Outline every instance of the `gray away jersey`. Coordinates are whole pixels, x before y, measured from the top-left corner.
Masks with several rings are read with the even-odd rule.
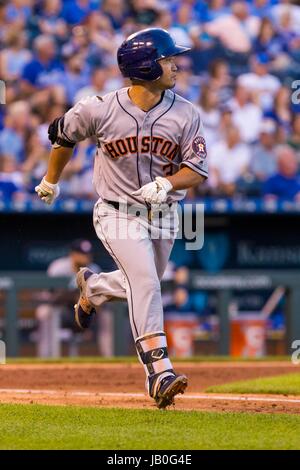
[[[131,203],[138,202],[144,204],[144,199],[130,194],[142,186],[154,180],[156,176],[168,176],[178,171],[184,165],[207,178],[208,169],[205,139],[203,133],[203,127],[198,110],[194,105],[170,90],[165,91],[161,102],[147,112],[142,110],[133,104],[128,95],[128,88],[123,88],[101,97],[94,96],[86,98],[80,101],[64,115],[64,128],[59,130],[58,136],[73,143],[81,141],[89,137],[96,136],[98,149],[95,159],[93,183],[99,196],[103,199],[116,201],[125,200]],[[187,194],[185,190],[169,192],[167,202],[170,203],[181,199]]]

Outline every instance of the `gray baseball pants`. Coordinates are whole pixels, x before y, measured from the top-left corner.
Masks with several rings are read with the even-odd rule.
[[[138,216],[121,209],[117,209],[100,199],[95,205],[93,218],[95,230],[99,238],[120,269],[112,272],[92,275],[88,280],[86,293],[90,303],[96,307],[108,300],[114,300],[127,299],[131,326],[134,339],[152,332],[163,331],[163,312],[160,283],[172,249],[178,228],[177,204],[165,207],[159,218],[159,211],[154,211],[151,223],[145,214]]]

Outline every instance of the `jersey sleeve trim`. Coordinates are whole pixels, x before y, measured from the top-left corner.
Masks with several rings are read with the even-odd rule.
[[[191,162],[187,161],[185,161],[181,163],[179,167],[180,167],[180,169],[184,166],[190,167],[192,170],[207,178],[208,178],[208,172],[202,169],[197,167],[196,165]]]
[[[59,122],[61,134],[63,137],[63,139],[59,139],[63,141],[64,141],[64,145],[68,147],[74,147],[76,144],[76,142],[72,141],[66,134],[64,131],[64,124],[65,116],[62,116],[62,117]]]

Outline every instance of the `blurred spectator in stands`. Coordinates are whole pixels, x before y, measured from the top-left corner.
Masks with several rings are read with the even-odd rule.
[[[6,38],[8,31],[12,30],[11,29],[6,20],[6,5],[8,2],[8,0],[0,0],[0,43],[3,44]]]
[[[226,129],[225,139],[218,142],[210,149],[210,158],[209,162],[210,168],[210,184],[216,192],[227,196],[231,196],[234,194],[236,186],[236,182],[248,169],[250,162],[251,155],[248,146],[241,142],[239,130],[236,126],[232,125]]]
[[[222,15],[211,21],[206,24],[205,27],[206,32],[212,36],[218,38],[225,49],[231,53],[238,55],[239,54],[249,54],[251,47],[251,40],[257,36],[259,28],[260,21],[258,17],[251,16],[249,13],[249,8],[247,2],[243,1],[234,1],[231,6],[231,13]]]
[[[271,4],[271,0],[253,0],[249,2],[250,11],[252,15],[257,16],[260,18],[265,19],[270,13]]]
[[[63,8],[61,14],[61,16],[68,24],[73,25],[81,23],[85,20],[88,14],[92,11],[97,9],[99,5],[98,6],[99,1],[87,0],[70,0],[63,2]]]
[[[201,89],[201,95],[199,101],[199,107],[204,128],[205,137],[208,150],[219,138],[220,112],[218,105],[218,97],[216,92],[209,84],[205,84]]]
[[[103,0],[101,6],[103,13],[107,16],[110,21],[112,28],[117,31],[121,29],[125,18],[126,16],[126,8],[125,1],[123,0]]]
[[[246,88],[238,84],[236,85],[233,98],[230,103],[230,106],[232,110],[232,120],[239,130],[241,138],[241,140],[248,144],[254,143],[257,141],[262,119],[262,111],[253,101],[251,92]]]
[[[84,19],[83,25],[88,32],[89,42],[88,62],[93,67],[101,65],[109,65],[112,63],[116,63],[116,55],[117,49],[123,38],[116,34],[111,25],[109,18],[100,11],[93,11]]]
[[[211,88],[217,93],[218,101],[219,105],[225,105],[229,100],[232,96],[232,79],[230,75],[229,70],[228,64],[225,60],[221,59],[216,59],[209,64],[208,71],[208,75],[204,78],[204,83],[208,83]]]
[[[62,9],[62,0],[44,0],[42,3],[43,7],[40,18],[38,22],[39,30],[40,34],[43,34],[55,36],[56,40],[60,43],[66,42],[68,35],[68,27],[65,20],[61,17]]]
[[[123,87],[126,86],[130,86],[130,82],[129,80],[122,77],[119,71],[118,65],[115,63],[111,63],[106,66],[107,71],[105,88],[107,93]]]
[[[224,139],[227,133],[227,129],[233,125],[232,115],[232,111],[229,105],[222,105],[224,106],[220,106],[220,115],[219,136],[219,140]]]
[[[292,147],[297,153],[299,165],[300,165],[300,114],[294,114],[292,118],[292,132],[290,136],[287,141],[288,145]]]
[[[56,48],[54,40],[51,35],[40,35],[35,39],[34,44],[35,57],[30,62],[26,64],[23,70],[21,79],[20,88],[23,97],[30,96],[32,105],[39,109],[45,115],[47,115],[49,103],[64,103],[64,97],[63,88],[59,86],[60,73],[63,69],[63,65],[60,60],[56,58]]]
[[[25,150],[25,146],[30,133],[30,107],[28,103],[24,101],[18,101],[11,104],[7,109],[7,113],[4,120],[5,124],[5,128],[0,133],[0,153],[9,157],[18,164],[20,164],[26,159]]]
[[[20,29],[25,27],[26,22],[30,16],[32,11],[33,4],[33,0],[11,0],[8,2],[4,2],[7,4],[6,11],[6,20],[10,25],[14,26],[18,25]]]
[[[182,45],[186,47],[192,47],[192,40],[188,31],[179,24],[177,23],[174,24],[171,12],[168,8],[159,10],[158,18],[155,26],[160,27],[167,30],[175,41],[177,43]]]
[[[292,16],[292,12],[290,8],[283,10],[282,11],[278,18],[277,29],[280,35],[281,35],[284,39],[285,37],[287,44],[291,38],[295,37],[294,35],[298,28],[294,28],[294,20]]]
[[[173,295],[173,305],[169,307],[171,311],[172,309],[172,313],[194,313],[192,310],[192,301],[191,296],[186,286],[179,286],[174,290]]]
[[[186,44],[189,48],[191,45],[191,41],[189,36],[190,30],[196,23],[196,19],[195,2],[188,1],[186,2],[178,2],[178,6],[174,16],[174,25],[177,30],[181,30],[181,38],[184,42],[183,45]],[[177,40],[179,41],[179,34],[178,32]]]
[[[270,176],[274,175],[277,169],[276,152],[275,153],[276,141],[276,130],[277,130],[275,121],[268,119],[264,119],[260,127],[260,136],[258,144],[253,147],[250,168],[253,173],[255,177],[258,181],[264,181],[270,177]]]
[[[52,84],[55,79],[57,72],[63,69],[63,65],[56,57],[56,48],[54,38],[50,35],[39,35],[34,42],[34,48],[35,56],[32,61],[25,65],[22,73],[23,87],[22,86],[24,94],[29,94],[39,90],[40,88]]]
[[[298,26],[299,27],[295,27],[294,18],[291,9],[286,9],[288,10],[283,11],[280,17],[279,21],[279,25],[277,26],[279,35],[289,54],[288,59],[290,64],[292,58],[299,62],[300,58],[300,22]],[[293,77],[293,72],[289,67],[288,71]],[[298,12],[300,12],[300,9],[298,5]],[[299,72],[299,68],[298,67],[296,71]],[[283,75],[282,79],[286,78]],[[297,78],[297,73],[296,74],[295,78]],[[297,65],[293,63],[292,65]],[[299,17],[297,21],[299,21]]]
[[[0,154],[0,201],[6,203],[13,201],[16,202],[20,197],[24,197],[24,187],[22,173],[18,169],[16,161],[9,157]]]
[[[19,32],[12,30],[8,32],[5,43],[5,47],[0,53],[0,62],[1,78],[6,82],[6,86],[10,82],[17,80],[20,76],[25,65],[28,63],[32,56],[31,52],[28,48],[26,33],[25,31]]]
[[[251,68],[251,72],[240,75],[237,80],[238,84],[257,94],[259,104],[264,111],[269,111],[272,107],[274,98],[281,85],[279,79],[273,75],[269,73],[270,61],[266,54],[260,54],[252,56],[250,62]]]
[[[192,62],[189,56],[179,56],[176,60],[177,72],[176,85],[174,91],[184,98],[195,103],[198,99],[199,95],[199,78],[193,75],[192,66]]]
[[[89,68],[85,61],[85,55],[82,53],[77,53],[64,58],[65,69],[60,75],[58,82],[64,90],[64,96],[65,94],[64,102],[66,102],[66,105],[70,107],[73,105],[76,93],[84,87],[88,85],[89,81]]]
[[[205,31],[205,24],[201,21],[194,25],[189,28],[189,36],[192,41],[192,50],[187,54],[192,58],[193,62],[193,69],[195,74],[201,75],[205,74],[209,67],[211,63],[223,56],[224,52],[220,44],[218,39],[211,36]]]
[[[129,2],[128,15],[131,20],[136,26],[135,31],[141,29],[151,26],[155,24],[159,17],[159,6],[157,0],[132,0]]]
[[[90,47],[89,35],[88,30],[84,25],[77,25],[72,28],[72,33],[69,41],[64,44],[61,49],[61,54],[63,57],[67,57],[73,54],[80,53],[84,53],[88,54]],[[99,57],[99,63],[101,60]]]
[[[191,25],[195,23],[200,20],[200,16],[199,16],[201,8],[201,2],[196,1],[192,0],[187,0],[183,1],[175,2],[175,8],[173,11],[174,19],[174,23],[183,28],[187,30],[191,27]],[[199,8],[200,5],[200,10]]]
[[[215,20],[220,17],[230,14],[230,9],[227,4],[226,0],[211,0],[208,2],[207,8],[205,21],[211,21]]]
[[[284,140],[286,140],[286,136],[290,133],[291,127],[292,114],[291,109],[291,93],[288,87],[282,85],[278,90],[274,98],[274,101],[272,109],[269,112],[265,113],[266,117],[270,117],[271,119],[275,120],[279,127],[284,133]]]
[[[299,31],[300,27],[300,8],[297,3],[290,0],[279,0],[278,4],[273,6],[271,10],[271,16],[274,21],[276,26],[280,26],[280,23],[282,23],[282,15],[284,16],[288,15],[292,20],[291,27],[293,31]]]
[[[31,51],[25,47],[27,47],[27,38],[25,32],[12,29],[7,32],[5,44],[6,47],[0,51],[0,62],[1,78],[6,82],[6,105],[18,99],[18,85],[20,76],[25,65],[31,60],[32,56]]]
[[[257,54],[265,54],[269,58],[270,62],[270,70],[278,74],[281,70],[284,74],[284,72],[291,62],[291,60],[288,54],[288,45],[285,39],[278,34],[272,21],[267,17],[262,19],[259,33],[257,37],[253,43],[253,52]]]
[[[263,192],[266,197],[270,198],[281,198],[291,200],[300,200],[300,184],[298,170],[298,164],[295,152],[290,146],[282,146],[278,148],[277,152],[278,172],[267,180],[266,181],[263,186]]]
[[[74,304],[77,300],[78,296],[75,277],[80,268],[86,266],[98,274],[101,270],[98,265],[93,263],[93,259],[92,244],[87,240],[79,239],[73,241],[70,246],[69,254],[51,262],[47,270],[47,274],[51,277],[70,277],[69,290],[58,291],[58,290],[41,292],[40,296],[43,303],[38,306],[36,311],[36,315],[38,322],[38,341],[37,348],[39,357],[50,357],[56,356],[59,352],[59,333],[62,326],[69,329],[70,335],[70,339],[74,339],[74,335],[75,327],[73,309]]]
[[[176,268],[176,265],[171,262],[172,276],[168,277],[175,282],[174,283],[172,291],[172,294],[167,305],[168,307],[167,311],[172,313],[189,312],[192,306],[190,293],[188,289],[188,285],[190,277],[190,272],[188,266],[181,266]],[[164,274],[163,280],[168,280]]]
[[[108,92],[106,86],[108,75],[108,68],[102,68],[98,67],[93,70],[91,76],[91,83],[84,87],[79,89],[74,98],[73,103],[74,104],[83,98],[90,96],[98,95],[101,96]]]

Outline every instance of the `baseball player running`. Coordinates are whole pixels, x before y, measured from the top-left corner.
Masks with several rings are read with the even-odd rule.
[[[119,269],[110,273],[95,274],[89,268],[82,268],[77,275],[77,282],[80,292],[79,300],[75,307],[75,321],[83,329],[88,327],[97,307],[106,301],[127,299],[131,326],[139,359],[145,368],[147,390],[159,408],[164,408],[173,403],[176,395],[184,392],[187,386],[187,377],[176,373],[169,358],[163,324],[163,313],[160,284],[178,229],[177,203],[185,196],[186,189],[204,182],[208,175],[207,170],[206,149],[201,120],[197,109],[189,102],[171,91],[176,81],[175,56],[187,52],[187,48],[176,45],[166,30],[156,28],[149,28],[129,36],[118,49],[118,62],[122,75],[131,79],[131,86],[109,93],[103,97],[95,96],[81,100],[63,116],[54,120],[49,127],[49,136],[52,146],[46,175],[35,189],[41,199],[50,205],[59,194],[58,181],[65,166],[72,156],[72,150],[76,143],[94,135],[97,141],[97,154],[95,158],[93,182],[99,196],[94,208],[94,226],[98,237],[114,259]]]

